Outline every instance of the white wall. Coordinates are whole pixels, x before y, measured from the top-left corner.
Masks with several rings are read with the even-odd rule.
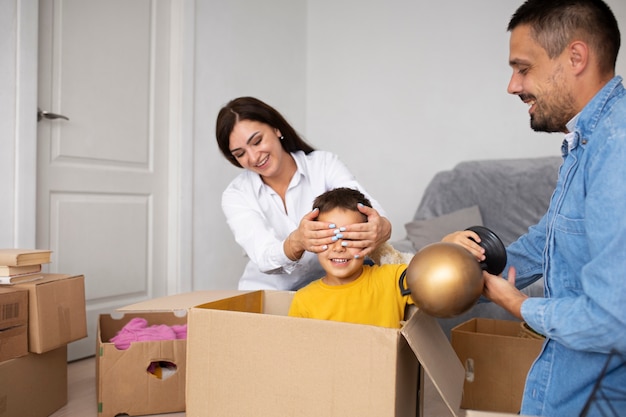
[[[508,20],[521,0],[489,0],[426,2],[407,0],[380,1],[376,0],[274,0],[260,5],[253,1],[220,2],[199,0],[197,5],[196,130],[196,153],[194,281],[196,288],[222,288],[235,286],[245,261],[224,222],[219,203],[221,191],[237,172],[219,155],[214,137],[214,119],[220,106],[238,95],[255,95],[278,108],[315,147],[338,153],[372,195],[385,207],[394,227],[393,240],[405,237],[404,223],[411,219],[425,187],[436,172],[468,159],[533,157],[559,154],[561,137],[531,132],[526,106],[518,99],[505,93],[510,74],[508,64]],[[622,31],[626,34],[626,6],[622,0],[608,0],[622,25]],[[617,72],[626,75],[623,57]]]
[[[16,94],[16,74],[15,70],[17,47],[17,36],[16,5],[14,1],[1,1],[0,6],[0,28],[3,28],[0,37],[0,111],[0,160],[0,193],[3,197],[3,204],[0,204],[0,240],[0,247],[13,247],[15,237],[14,226],[15,180],[15,148],[16,110],[15,104]]]
[[[0,5],[0,194],[3,198],[3,202],[0,206],[0,247],[35,247],[35,207],[32,203],[35,198],[36,188],[33,176],[36,164],[36,60],[36,27],[37,23],[36,0],[1,0]]]
[[[438,170],[450,168],[460,161],[470,159],[512,158],[559,155],[562,135],[535,134],[530,128],[527,106],[506,91],[511,71],[508,65],[508,34],[506,27],[513,12],[522,3],[518,0],[488,0],[421,2],[410,0],[379,1],[375,0],[318,0],[308,2],[307,136],[316,146],[338,153],[368,190],[387,210],[394,227],[393,240],[405,237],[404,223],[411,219],[426,185]],[[614,10],[626,34],[626,7],[623,0],[611,0]],[[623,49],[619,73],[626,74]]]
[[[301,0],[269,0],[261,2],[246,0],[219,1],[213,0],[198,0],[196,6],[195,126],[194,175],[194,239],[193,262],[194,289],[235,288],[245,265],[243,252],[234,240],[221,209],[221,193],[233,177],[241,172],[224,159],[217,146],[214,132],[217,113],[222,106],[235,97],[246,95],[256,96],[281,109],[295,126],[304,126],[306,89],[306,3]]]

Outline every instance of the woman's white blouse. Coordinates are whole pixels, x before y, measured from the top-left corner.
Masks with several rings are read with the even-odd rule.
[[[313,151],[307,155],[302,150],[292,154],[298,168],[290,183],[285,196],[286,211],[280,196],[270,187],[265,185],[258,174],[246,170],[236,177],[222,193],[222,208],[230,228],[238,244],[244,249],[249,261],[239,282],[239,289],[244,290],[269,289],[286,290],[295,290],[324,275],[315,253],[305,252],[302,258],[296,262],[290,260],[283,251],[283,242],[291,232],[297,228],[302,217],[311,210],[314,199],[325,191],[339,187],[355,188],[364,193],[381,216],[386,216],[379,204],[373,200],[337,156],[327,151]]]

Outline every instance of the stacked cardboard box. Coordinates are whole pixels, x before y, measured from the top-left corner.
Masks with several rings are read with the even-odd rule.
[[[84,276],[42,273],[37,279],[0,287],[0,323],[5,322],[13,323],[11,329],[18,329],[17,336],[3,339],[4,331],[0,331],[0,357],[7,360],[0,360],[0,417],[26,416],[35,417],[46,417],[67,403],[67,344],[87,336],[84,282]]]
[[[28,340],[27,336],[28,322],[28,291],[21,289],[17,289],[9,287],[0,287],[0,362],[26,355],[28,352]]]
[[[67,402],[67,347],[64,346],[42,354],[29,353],[25,356],[16,359],[0,362],[0,417],[15,417],[19,416],[40,417],[46,417],[63,407]]]
[[[45,353],[87,336],[84,275],[50,274],[44,273],[39,280],[16,284],[13,288],[27,289],[29,296],[29,351],[35,353]]]

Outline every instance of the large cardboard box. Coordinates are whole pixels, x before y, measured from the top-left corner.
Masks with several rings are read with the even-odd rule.
[[[87,336],[85,297],[84,276],[80,275],[75,276],[62,274],[43,274],[43,279],[14,285],[13,288],[21,288],[29,290],[29,319],[28,323],[29,341],[29,351],[35,353],[45,353]]]
[[[64,346],[43,354],[36,354],[30,353],[25,356],[0,363],[0,417],[47,417],[65,405],[68,397],[67,372],[67,347]]]
[[[543,339],[526,337],[520,322],[482,318],[474,318],[455,327],[451,332],[451,343],[465,369],[464,393],[461,407],[472,409],[516,413],[520,410],[522,397],[527,373],[542,349]]]
[[[378,417],[420,416],[423,410],[420,364],[440,395],[450,416],[502,416],[509,415],[460,409],[464,370],[449,342],[436,320],[419,311],[412,314],[401,329],[395,329],[319,320],[286,317],[293,293],[277,291],[256,291],[194,307],[189,310],[187,353],[187,417],[214,416],[261,417],[308,416],[343,417],[347,416]]]
[[[114,314],[100,315],[98,325],[96,368],[98,417],[112,417],[123,413],[133,416],[185,411],[186,353],[186,339],[137,342],[131,343],[129,349],[119,350],[110,341],[132,318],[139,317],[146,319],[148,326],[157,325],[187,325],[187,310],[197,304],[234,295],[236,291],[199,291],[191,293],[182,294],[154,299],[124,307]]]
[[[28,336],[27,332],[28,316],[28,291],[21,289],[17,289],[10,287],[0,287],[0,362],[11,359],[23,356],[28,353]]]
[[[417,411],[419,388],[419,365],[407,343],[398,330],[378,327],[326,321],[298,319],[285,317],[292,297],[292,293],[259,291],[204,305],[191,309],[189,320],[187,399],[187,416],[322,416],[358,416],[362,417],[415,416]]]

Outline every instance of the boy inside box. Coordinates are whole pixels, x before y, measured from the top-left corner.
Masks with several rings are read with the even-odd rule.
[[[338,321],[394,328],[400,328],[404,315],[406,306],[413,303],[409,295],[402,295],[398,282],[401,275],[407,268],[407,264],[365,265],[364,259],[354,255],[359,252],[358,248],[348,248],[344,240],[340,232],[334,236],[334,242],[317,255],[326,275],[297,291],[293,298],[289,311],[288,316]],[[328,191],[318,196],[313,203],[313,208],[319,209],[317,220],[336,224],[338,232],[341,226],[363,222],[367,222],[367,218],[358,209],[358,205],[372,206],[369,200],[358,190],[342,187]],[[441,241],[466,245],[470,234],[466,231],[458,231],[445,236]]]

